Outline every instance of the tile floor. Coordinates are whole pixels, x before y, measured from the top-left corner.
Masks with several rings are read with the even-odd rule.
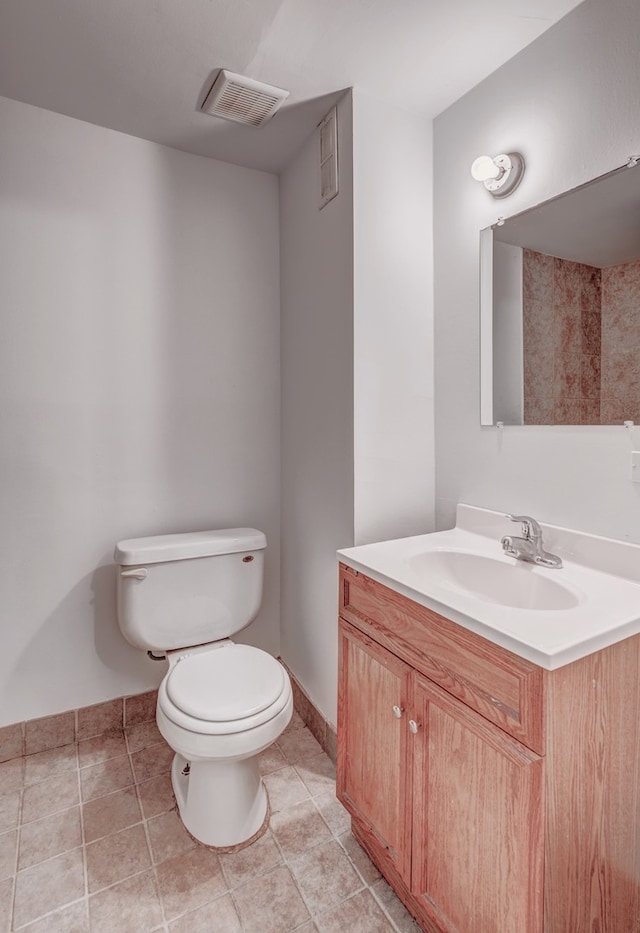
[[[271,827],[257,843],[237,853],[219,855],[194,843],[184,830],[176,812],[168,774],[172,756],[153,722],[138,724],[126,730],[0,763],[0,933],[18,930],[33,933],[219,933],[418,933],[418,927],[349,833],[349,817],[335,797],[334,767],[297,714],[281,739],[261,756],[261,766],[271,803]]]

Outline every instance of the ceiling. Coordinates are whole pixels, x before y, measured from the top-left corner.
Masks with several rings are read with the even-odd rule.
[[[394,105],[431,119],[579,4],[577,0],[403,0],[0,0],[0,95],[189,152],[278,173],[344,89],[353,86]],[[288,101],[270,122],[259,128],[241,126],[200,113],[199,107],[220,67],[290,90]]]

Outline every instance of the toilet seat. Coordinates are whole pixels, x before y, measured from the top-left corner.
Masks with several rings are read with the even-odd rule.
[[[223,647],[213,646],[208,650],[181,655],[165,677],[159,689],[158,702],[164,714],[177,725],[190,731],[213,735],[221,735],[247,731],[263,724],[276,717],[286,705],[290,694],[290,683],[280,663],[266,652],[250,646],[228,643]]]

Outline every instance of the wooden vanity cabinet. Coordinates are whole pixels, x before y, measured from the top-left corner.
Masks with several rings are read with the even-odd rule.
[[[410,852],[405,842],[411,833],[410,776],[405,766],[410,735],[406,726],[406,710],[409,705],[412,672],[408,666],[361,633],[341,622],[342,692],[340,703],[342,734],[348,741],[340,768],[341,779],[340,798],[354,816],[370,829],[378,846],[394,869],[402,877],[408,876],[411,868]]]
[[[635,637],[554,672],[545,671],[344,565],[340,570],[340,666],[338,724],[338,797],[351,813],[353,833],[422,926],[429,933],[640,933],[640,638]]]

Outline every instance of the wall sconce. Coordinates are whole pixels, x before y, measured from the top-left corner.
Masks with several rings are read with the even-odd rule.
[[[486,189],[496,198],[502,198],[511,194],[519,184],[523,176],[525,165],[523,157],[518,153],[501,154],[494,157],[482,155],[475,159],[471,167],[471,175],[475,180],[483,182]]]

